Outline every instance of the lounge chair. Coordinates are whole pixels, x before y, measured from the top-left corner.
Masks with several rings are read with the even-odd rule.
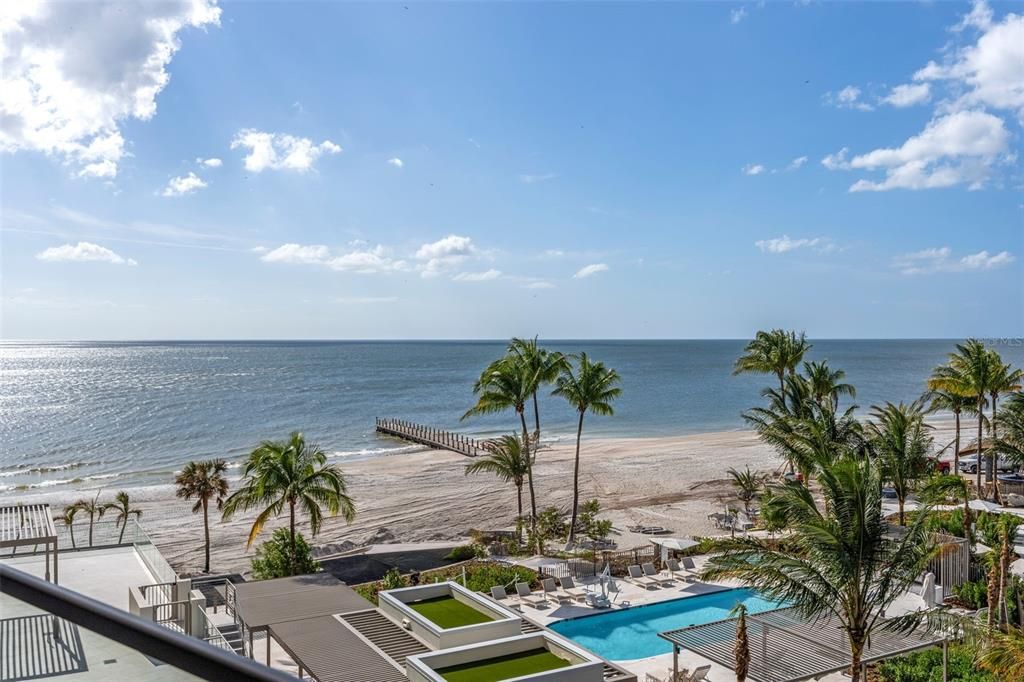
[[[563,591],[574,599],[579,600],[586,600],[586,590],[581,587],[577,587],[574,582],[573,578],[567,576],[559,579],[560,584]]]
[[[520,602],[524,604],[528,604],[536,608],[541,608],[539,607],[547,602],[546,597],[542,595],[532,593],[529,584],[524,582],[517,582],[516,589]]]
[[[647,589],[660,587],[659,582],[645,575],[642,569],[639,565],[629,565],[628,570],[629,575],[624,579],[633,584]]]
[[[493,586],[491,589],[491,595],[494,600],[515,610],[520,610],[520,605],[513,603],[503,586]]]
[[[692,675],[686,678],[684,682],[705,682],[707,679],[707,675],[711,669],[711,665],[707,665],[696,668]]]
[[[554,578],[546,578],[541,581],[545,598],[549,601],[553,600],[557,604],[567,602],[571,602],[573,598],[567,593],[556,585]]]
[[[700,573],[691,557],[683,557],[680,561],[682,568],[686,571],[688,571],[694,580],[699,580],[699,575]]]
[[[664,575],[659,572],[651,562],[648,562],[641,565],[644,575],[658,582],[659,585],[673,584],[675,582],[675,578],[670,574]]]
[[[688,582],[692,582],[697,580],[697,577],[695,573],[689,569],[682,567],[676,559],[669,559],[666,563],[668,574],[673,577]]]

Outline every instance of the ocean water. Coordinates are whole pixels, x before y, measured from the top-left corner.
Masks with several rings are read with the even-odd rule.
[[[47,491],[170,484],[172,474],[190,459],[222,457],[236,463],[262,440],[282,438],[297,428],[337,458],[382,457],[411,449],[400,442],[375,436],[374,417],[396,417],[486,437],[517,428],[514,414],[459,420],[474,401],[471,385],[483,367],[503,352],[505,342],[290,342],[0,343],[0,493],[4,498]],[[745,343],[739,340],[714,341],[558,341],[546,346],[567,352],[585,351],[621,372],[623,393],[613,417],[587,417],[586,433],[607,436],[661,436],[744,428],[740,412],[760,402],[759,390],[773,381],[767,376],[731,374],[732,365]],[[842,341],[815,340],[810,359],[824,359],[847,372],[847,379],[858,388],[857,404],[864,406],[886,400],[912,400],[923,390],[925,377],[953,348],[954,341],[924,340]],[[574,414],[564,402],[546,395],[540,403],[544,437],[573,438]],[[998,348],[1005,360],[1024,366],[1024,347],[1003,342]]]

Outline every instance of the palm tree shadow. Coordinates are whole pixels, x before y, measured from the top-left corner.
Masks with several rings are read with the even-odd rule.
[[[0,619],[0,639],[4,644],[4,658],[13,658],[0,668],[0,682],[20,682],[89,671],[78,627],[72,623],[48,614]]]

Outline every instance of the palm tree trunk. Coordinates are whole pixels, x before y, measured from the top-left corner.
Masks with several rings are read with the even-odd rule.
[[[852,682],[860,682],[861,678],[861,669],[862,655],[864,646],[863,642],[856,641],[851,638],[851,663],[850,674]]]
[[[517,528],[520,544],[522,544],[522,532],[523,512],[522,489],[522,481],[516,483],[517,493],[518,516],[517,517]]]
[[[204,497],[203,502],[204,532],[205,556],[204,573],[210,573],[210,540],[208,514],[208,500]]]
[[[297,567],[296,562],[296,548],[295,525],[295,501],[289,501],[290,509],[290,541],[291,567],[291,575],[295,575]]]
[[[961,414],[959,409],[954,410],[955,422],[954,459],[953,473],[959,476],[959,457],[960,445],[961,427],[960,418]]]
[[[535,432],[537,436],[539,445],[540,430],[540,426],[539,411],[537,391],[536,388],[533,392],[533,402],[535,422]]]
[[[580,411],[577,431],[574,470],[573,487],[573,494],[572,513],[568,541],[570,545],[574,542],[575,531],[578,512],[579,485],[580,453],[580,445],[585,411]]]
[[[982,439],[983,417],[984,419],[982,398],[979,396],[978,407],[977,442],[976,457],[976,468],[977,472],[976,476],[977,494],[979,499],[983,497],[981,483],[982,459]]]
[[[898,510],[899,526],[905,526],[905,512],[904,508],[905,502],[904,497],[901,495],[898,500]]]
[[[537,550],[542,553],[541,541],[537,536],[537,527],[536,529],[537,515],[535,493],[532,471],[532,459],[530,455],[528,432],[524,410],[520,410],[519,412],[523,434],[525,451],[527,460],[527,475],[531,509],[531,530],[532,536],[540,548]]]
[[[121,532],[120,530],[118,545],[123,544],[123,538],[126,528],[128,517],[126,515],[121,526]]]
[[[993,446],[990,451],[989,461],[990,467],[994,473],[992,480],[993,484],[994,500],[997,504],[1001,504],[1001,498],[999,490],[997,459],[997,453],[994,444],[997,437],[996,414],[996,410],[998,397],[998,393],[992,393],[992,417],[991,426]]]
[[[93,513],[90,513],[89,530],[89,536],[88,538],[90,548],[93,546],[93,535],[94,521],[94,517]]]
[[[69,532],[71,544],[73,549],[76,549],[74,534],[74,528],[73,523],[67,525]]]

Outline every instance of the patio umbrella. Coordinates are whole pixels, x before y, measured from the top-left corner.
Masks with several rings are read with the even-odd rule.
[[[651,538],[651,542],[656,545],[661,547],[661,562],[667,561],[669,550],[680,551],[688,549],[697,546],[698,542],[690,539],[680,538]]]

